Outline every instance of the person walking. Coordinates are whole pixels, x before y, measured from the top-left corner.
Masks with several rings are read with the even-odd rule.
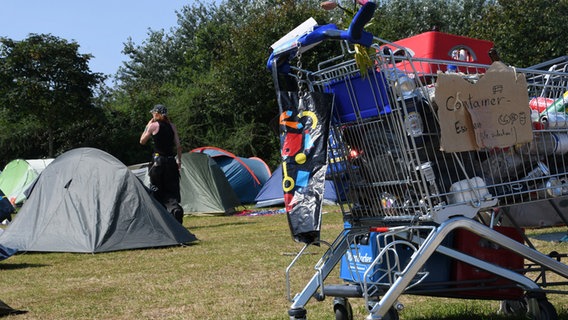
[[[158,104],[150,111],[152,118],[147,124],[140,138],[140,144],[145,145],[151,138],[153,142],[153,153],[148,172],[155,198],[173,215],[178,222],[183,223],[183,209],[180,204],[180,182],[181,156],[181,146],[177,130],[175,126],[168,117],[167,109],[164,105]]]

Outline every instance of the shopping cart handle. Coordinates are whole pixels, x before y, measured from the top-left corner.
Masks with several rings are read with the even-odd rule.
[[[372,44],[373,38],[372,34],[364,30],[364,26],[372,19],[376,8],[376,3],[372,1],[367,1],[358,11],[355,15],[348,29],[344,30],[339,29],[335,24],[330,24],[318,26],[314,26],[313,31],[300,36],[293,41],[288,42],[286,47],[275,49],[271,54],[268,60],[267,65],[268,69],[271,69],[274,61],[278,61],[277,65],[283,66],[287,69],[286,65],[288,61],[281,61],[284,59],[289,60],[293,58],[299,48],[309,48],[318,44],[318,43],[328,39],[339,40],[345,40],[351,43],[364,45],[368,47]]]
[[[355,15],[347,31],[351,39],[358,40],[364,37],[368,37],[364,34],[370,34],[364,31],[364,27],[373,17],[376,7],[376,3],[373,1],[369,1],[365,3]],[[370,39],[368,39],[369,43],[365,46],[370,46],[372,39],[372,34]]]
[[[302,46],[308,46],[327,39],[346,40],[352,43],[368,46],[372,44],[373,37],[371,33],[365,31],[364,27],[373,17],[376,6],[375,2],[369,1],[360,8],[354,17],[348,29],[346,30],[339,30],[335,24],[329,24],[322,26],[316,26],[313,31],[299,38],[298,41]]]

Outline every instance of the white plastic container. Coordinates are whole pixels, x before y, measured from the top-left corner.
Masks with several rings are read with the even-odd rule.
[[[452,184],[450,188],[450,193],[448,196],[448,201],[453,204],[457,203],[461,203],[473,201],[480,201],[487,200],[492,198],[492,196],[489,192],[483,179],[479,177],[475,177],[470,179],[465,179]]]

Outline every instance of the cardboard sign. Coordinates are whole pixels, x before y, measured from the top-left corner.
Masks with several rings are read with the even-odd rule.
[[[526,80],[524,74],[516,73],[514,69],[505,65],[501,62],[495,62],[475,84],[464,79],[458,74],[438,74],[436,85],[435,101],[438,106],[438,115],[440,120],[441,136],[441,149],[447,152],[457,152],[496,148],[502,148],[532,141],[532,128]]]

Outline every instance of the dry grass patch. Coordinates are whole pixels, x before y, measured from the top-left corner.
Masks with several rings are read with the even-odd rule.
[[[286,296],[285,269],[302,246],[294,242],[289,233],[286,215],[246,217],[186,217],[184,225],[201,240],[190,246],[114,252],[99,254],[33,253],[18,254],[0,263],[2,289],[0,299],[15,308],[29,310],[27,314],[15,316],[16,320],[43,319],[229,319],[255,320],[260,319],[287,319],[288,302]],[[408,307],[400,313],[401,319],[502,319],[496,315],[498,301],[461,300],[414,296],[404,296],[400,299]],[[309,252],[293,271],[292,288],[294,293],[301,290],[314,273],[313,267],[326,248],[309,247]],[[342,218],[337,207],[326,207],[323,222],[322,240],[332,241],[343,228]],[[322,302],[312,301],[307,306],[309,319],[333,319],[332,302],[331,297]],[[563,319],[568,319],[566,308],[568,301],[564,295],[549,296]],[[568,252],[568,244],[543,242],[538,245],[550,251]],[[362,299],[352,299],[356,319],[364,319],[366,314]],[[329,279],[334,283],[339,283],[337,269]],[[547,232],[547,229],[529,232]]]

